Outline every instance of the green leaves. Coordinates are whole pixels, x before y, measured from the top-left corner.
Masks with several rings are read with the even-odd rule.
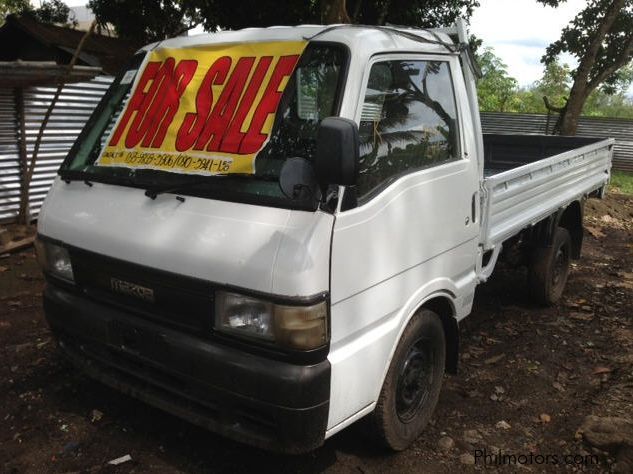
[[[488,112],[547,113],[543,97],[547,97],[550,104],[556,108],[564,108],[570,95],[573,82],[570,67],[557,61],[546,64],[543,77],[528,87],[519,87],[517,81],[508,74],[505,64],[496,56],[491,48],[486,48],[477,56],[484,75],[477,85],[480,110]],[[633,100],[624,95],[633,80],[633,66],[629,65],[619,70],[615,76],[616,80],[613,85],[606,84],[591,93],[584,104],[583,115],[590,116],[633,118]]]
[[[516,104],[511,103],[517,99],[518,87],[518,82],[513,78],[508,75],[507,67],[495,53],[492,48],[486,47],[482,53],[478,55],[477,59],[482,72],[482,77],[477,84],[479,104],[482,111],[497,111],[502,112],[512,110]]]
[[[69,23],[70,10],[66,4],[60,0],[49,0],[41,3],[40,8],[33,10],[32,15],[39,21],[45,23],[51,23],[64,24]],[[71,20],[70,23],[74,23],[74,20]]]
[[[186,31],[188,26],[194,26],[203,20],[200,11],[196,9],[195,2],[190,1],[170,0],[90,0],[87,5],[94,13],[101,26],[113,25],[117,35],[128,40],[137,46],[179,35]]]
[[[631,76],[619,71],[633,60],[633,0],[587,0],[586,5],[562,32],[560,38],[548,47],[542,61],[546,64],[552,64],[563,53],[568,53],[576,57],[579,66],[571,72],[574,82],[572,86],[562,114],[557,124],[557,128],[562,135],[575,135],[578,118],[590,94],[599,87],[606,93],[614,93],[623,88]],[[536,0],[545,5],[558,6],[562,0]]]
[[[113,25],[118,35],[140,45],[180,34],[190,26],[201,25],[209,32],[219,29],[238,29],[248,27],[265,27],[275,25],[319,24],[324,22],[323,12],[337,0],[288,0],[281,3],[275,0],[90,0],[88,4],[102,25]],[[443,26],[453,23],[458,16],[469,16],[479,4],[477,0],[346,0],[347,13],[351,21],[358,24],[397,24],[421,27],[432,27]]]
[[[446,26],[454,22],[460,14],[470,17],[475,8],[479,5],[479,0],[347,0],[347,8],[352,22],[362,24],[386,24],[405,25],[428,28],[433,27]]]
[[[579,63],[579,68],[571,72],[574,76],[580,73],[584,75],[581,79],[595,86],[605,83],[609,85],[622,84],[622,77],[617,75],[617,70],[633,59],[632,33],[633,27],[633,0],[588,0],[587,5],[563,30],[560,38],[549,46],[542,60],[547,64],[554,62],[561,53],[568,53],[576,57]],[[560,2],[556,0],[536,0],[546,5],[557,6]],[[583,62],[587,63],[587,71],[582,70]],[[608,87],[604,91],[613,91],[618,90]]]
[[[31,4],[28,0],[0,0],[0,26],[8,14],[25,15],[30,15],[42,23],[75,24],[74,20],[70,18],[70,10],[68,6],[60,0],[46,0],[39,3],[40,8],[33,8]]]

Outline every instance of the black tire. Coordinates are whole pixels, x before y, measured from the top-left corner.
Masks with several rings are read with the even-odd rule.
[[[558,302],[561,297],[569,275],[572,249],[570,233],[565,228],[557,227],[550,246],[536,249],[532,257],[528,276],[530,293],[535,302],[542,305],[552,305]]]
[[[428,422],[438,401],[445,368],[446,346],[444,330],[439,317],[432,311],[424,309],[413,317],[405,329],[395,352],[383,385],[377,405],[372,415],[372,424],[375,438],[384,446],[395,451],[404,450],[419,436]]]

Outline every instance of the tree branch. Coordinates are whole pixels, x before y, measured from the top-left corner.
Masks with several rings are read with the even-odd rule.
[[[599,25],[598,29],[592,40],[586,53],[581,60],[577,70],[577,78],[580,78],[583,82],[588,83],[592,66],[595,62],[599,51],[605,37],[613,25],[619,13],[624,6],[626,0],[614,0],[607,9],[603,20]]]
[[[44,132],[52,114],[56,104],[61,94],[64,84],[63,80],[61,80],[41,124],[35,143],[30,164],[25,177],[24,184],[27,190],[26,195],[28,200],[29,190],[38,157],[38,154]],[[80,41],[68,66],[67,75],[70,76],[86,40],[93,32],[96,26],[96,21],[93,21],[88,31],[85,32]]]
[[[564,112],[565,108],[565,106],[561,107],[554,106],[549,100],[547,96],[543,96],[543,100],[546,108],[549,111],[560,113]]]
[[[378,25],[384,25],[385,23],[388,12],[390,6],[391,0],[385,0],[383,4],[378,17],[377,22]]]
[[[180,36],[184,33],[198,26],[201,22],[193,22],[188,25],[184,26],[174,34],[170,36],[172,37],[176,37]]]
[[[351,23],[351,21],[348,15],[346,7],[346,0],[321,0],[321,16],[324,24]]]
[[[633,36],[631,36],[622,54],[609,66],[604,69],[588,83],[588,89],[593,90],[609,77],[630,61],[633,54]]]

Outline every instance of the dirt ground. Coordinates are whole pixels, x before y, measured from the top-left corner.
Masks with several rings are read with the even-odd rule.
[[[474,311],[462,326],[462,351],[459,375],[446,378],[438,408],[427,430],[408,451],[393,455],[377,449],[364,438],[362,422],[340,433],[314,453],[297,457],[277,456],[223,439],[109,389],[85,377],[66,364],[58,354],[43,315],[40,297],[44,282],[36,264],[32,248],[0,259],[0,473],[36,472],[322,472],[337,473],[438,472],[473,471],[488,468],[476,454],[550,455],[548,464],[527,463],[496,468],[510,472],[609,471],[613,462],[611,455],[586,446],[577,431],[586,415],[633,417],[633,196],[611,194],[603,201],[590,200],[587,206],[585,246],[582,259],[574,264],[564,299],[558,306],[544,309],[531,304],[526,293],[525,274],[500,268],[492,280],[478,289]],[[107,462],[129,454],[132,459],[113,467]]]

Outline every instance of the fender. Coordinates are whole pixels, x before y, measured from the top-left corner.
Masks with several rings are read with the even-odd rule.
[[[432,281],[417,291],[409,300],[400,314],[405,315],[400,320],[398,333],[382,372],[381,380],[375,397],[377,401],[396,349],[409,322],[421,308],[430,303],[429,309],[436,311],[439,307],[438,302],[444,301],[450,311],[450,315],[438,313],[442,321],[447,339],[447,356],[446,365],[448,373],[456,373],[458,354],[458,326],[456,316],[456,293],[458,289],[454,282],[448,279],[443,278]]]
[[[538,223],[535,227],[536,232],[533,234],[536,239],[535,244],[540,247],[549,246],[553,237],[555,229],[560,226],[566,228],[570,233],[572,240],[572,258],[579,259],[583,240],[583,228],[584,198],[576,200],[570,202]]]
[[[573,201],[564,208],[561,208],[556,215],[555,225],[550,231],[550,235],[553,235],[553,230],[559,226],[566,228],[569,232],[572,240],[572,258],[576,259],[580,259],[583,239],[583,229],[584,207],[585,198]]]

